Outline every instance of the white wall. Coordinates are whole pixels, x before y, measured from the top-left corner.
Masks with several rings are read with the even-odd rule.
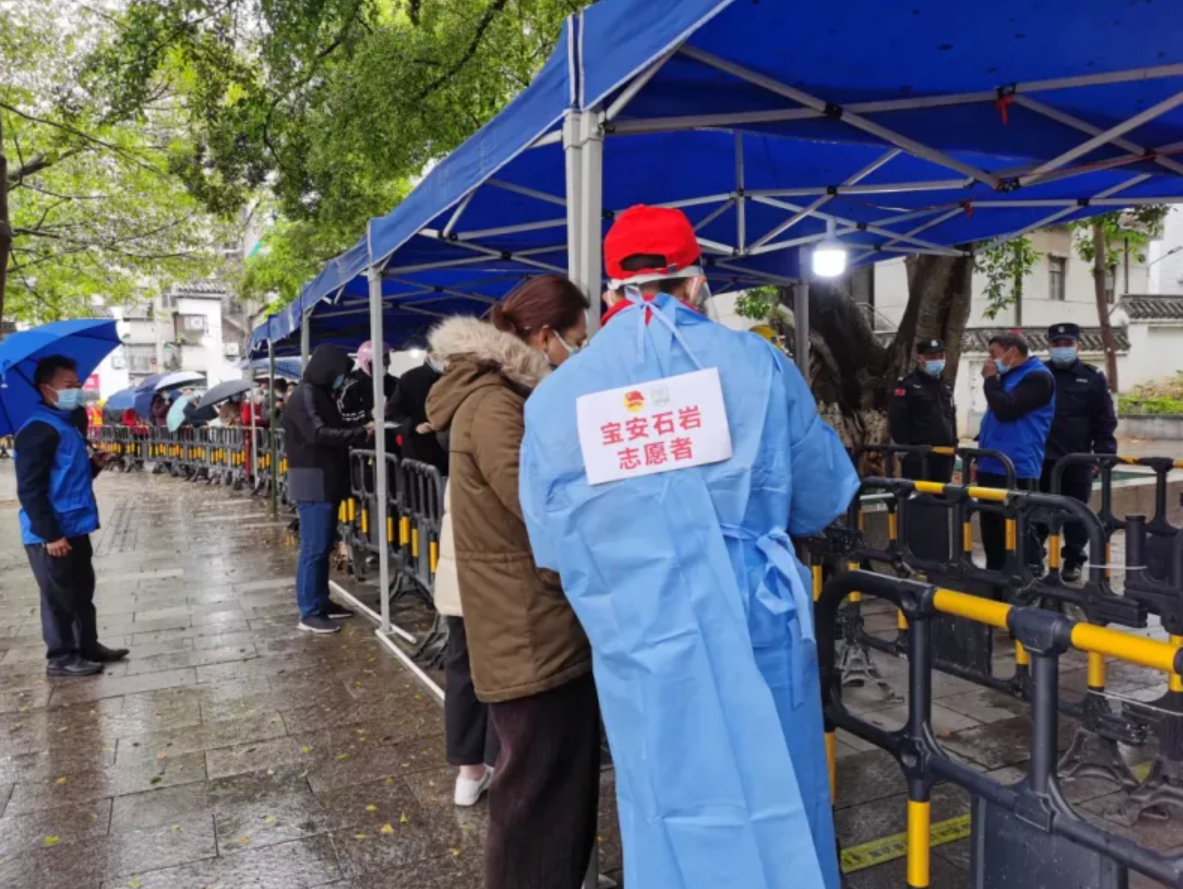
[[[220,299],[200,298],[177,296],[175,310],[178,315],[203,315],[206,319],[206,330],[197,343],[180,346],[181,369],[206,374],[210,386],[224,381],[238,379],[242,376],[234,361],[227,359],[223,354],[222,305]],[[165,334],[169,340],[174,334],[175,329]],[[171,316],[166,323],[173,323]]]
[[[1164,224],[1164,234],[1162,239],[1151,243],[1148,253],[1149,272],[1148,293],[1157,295],[1162,294],[1183,295],[1183,207],[1176,205],[1171,207]]]
[[[1022,327],[1044,327],[1066,321],[1093,328],[1098,325],[1092,267],[1077,256],[1071,244],[1071,234],[1065,227],[1031,233],[1032,246],[1041,256],[1032,272],[1024,280],[1022,306]],[[901,258],[880,263],[875,268],[875,308],[895,324],[899,323],[906,307],[908,294],[905,260]],[[972,304],[968,327],[1004,327],[1017,326],[1015,307],[1007,307],[993,320],[984,315],[988,304],[984,295],[985,275],[975,272],[972,283]],[[1131,259],[1129,270],[1129,287],[1126,291],[1124,265],[1118,268],[1116,278],[1116,294],[1148,292],[1149,278],[1146,266]],[[1066,258],[1065,297],[1063,302],[1050,300],[1050,256]],[[1159,265],[1165,264],[1176,257],[1171,257]]]
[[[1119,383],[1122,392],[1128,392],[1141,383],[1167,379],[1183,370],[1183,321],[1173,323],[1157,322],[1153,324],[1130,323],[1128,330],[1130,341],[1130,353],[1123,364],[1119,362]]]

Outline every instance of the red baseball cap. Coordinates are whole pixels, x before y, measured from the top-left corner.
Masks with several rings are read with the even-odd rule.
[[[605,239],[604,246],[605,265],[610,278],[615,281],[623,281],[648,275],[672,275],[686,267],[699,265],[702,254],[693,227],[685,213],[678,209],[636,205],[620,213]],[[625,259],[636,255],[661,256],[666,265],[626,271],[622,264]]]

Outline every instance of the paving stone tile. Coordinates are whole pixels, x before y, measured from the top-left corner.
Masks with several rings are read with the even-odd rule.
[[[144,758],[154,759],[160,756],[172,757],[183,754],[281,737],[287,733],[282,719],[278,713],[262,713],[236,719],[203,723],[182,728],[125,737],[119,740],[117,750],[117,762],[140,760]]]
[[[375,830],[348,828],[331,834],[342,872],[347,877],[354,878],[373,873],[385,873],[412,863],[442,856],[449,850],[436,832],[414,795],[407,790],[403,792],[402,812],[396,823],[389,821],[391,832],[382,833],[383,824]]]
[[[325,663],[323,659],[311,654],[288,654],[250,660],[241,663],[217,664],[197,668],[197,681],[202,683],[249,678],[259,676],[271,676],[324,667]]]
[[[278,844],[329,832],[334,829],[346,826],[305,787],[303,791],[257,797],[216,815],[215,822],[217,831],[219,854],[225,857],[243,853],[246,849]],[[381,821],[373,829],[381,827]]]
[[[112,804],[112,799],[101,799],[75,807],[61,808],[20,816],[11,817],[0,820],[0,858],[5,858],[47,847],[47,844],[64,844],[107,834],[109,829]]]
[[[932,726],[938,737],[964,729],[980,726],[981,722],[971,717],[947,708],[937,703],[932,703]],[[908,710],[907,705],[898,705],[888,708],[869,712],[862,715],[863,720],[891,732],[902,728],[907,724]]]
[[[197,862],[178,867],[133,874],[138,889],[208,889],[215,886],[237,889],[309,889],[339,881],[341,874],[333,844],[328,836],[319,836],[308,839],[256,849],[247,849],[240,855]],[[108,880],[101,889],[129,889],[132,880]]]
[[[888,752],[876,749],[838,760],[836,764],[837,797],[835,801],[835,809],[841,809],[856,806],[895,795],[907,790],[901,767]]]
[[[134,676],[102,676],[76,680],[73,685],[56,688],[50,701],[51,707],[72,705],[86,701],[131,694],[158,689],[172,688],[195,684],[197,680],[193,667]]]
[[[256,653],[255,647],[249,643],[240,646],[203,649],[162,654],[152,657],[131,660],[128,665],[127,675],[131,676],[140,674],[222,663],[235,662],[255,657]],[[188,642],[192,646],[192,640],[181,640]]]
[[[153,762],[143,761],[50,778],[18,782],[14,788],[5,812],[6,817],[113,797],[182,784],[203,781],[206,777],[203,754],[195,753]]]
[[[102,769],[114,763],[114,746],[92,741],[88,744],[67,748],[48,749],[36,753],[24,754],[0,759],[0,783],[22,781],[38,781]]]
[[[1030,757],[1031,723],[1029,716],[1023,716],[956,732],[939,740],[946,751],[986,769],[993,769],[1025,761]],[[1065,750],[1070,743],[1075,731],[1075,722],[1063,716],[1059,721],[1058,750]]]
[[[0,713],[9,713],[18,712],[24,708],[33,709],[47,707],[52,691],[46,684],[40,687],[21,691],[0,693]]]

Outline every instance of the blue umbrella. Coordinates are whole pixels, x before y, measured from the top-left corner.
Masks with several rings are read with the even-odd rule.
[[[205,375],[201,373],[190,371],[180,371],[166,374],[156,382],[155,388],[158,392],[166,390],[173,389],[193,383],[205,383]]]
[[[150,405],[156,393],[157,385],[170,374],[154,374],[147,377],[136,385],[133,407],[137,415],[144,420],[148,419],[150,414]]]
[[[76,361],[79,379],[87,378],[105,357],[121,343],[114,320],[92,319],[55,322],[27,331],[11,334],[0,343],[0,435],[14,434],[43,399],[33,381],[37,364],[43,358],[53,355],[62,355]]]
[[[126,411],[134,406],[135,390],[132,386],[126,389],[120,390],[108,398],[104,406],[104,410],[113,411]]]
[[[169,410],[166,419],[167,427],[170,432],[175,432],[181,425],[187,421],[186,410],[192,400],[189,396],[183,396],[175,400]]]

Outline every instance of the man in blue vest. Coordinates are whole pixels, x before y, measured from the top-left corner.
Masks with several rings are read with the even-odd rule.
[[[94,601],[95,578],[89,534],[100,527],[92,482],[112,456],[100,453],[91,457],[74,415],[80,410],[81,387],[74,360],[61,356],[44,357],[35,369],[34,382],[43,400],[19,428],[15,441],[17,483],[22,541],[41,592],[41,620],[47,651],[47,674],[53,676],[80,676],[101,673],[104,663],[120,660],[128,655],[127,649],[110,649],[98,642]]]
[[[988,407],[980,428],[979,443],[982,448],[1000,451],[1011,459],[1015,467],[1018,489],[1037,490],[1042,472],[1046,442],[1055,411],[1055,386],[1053,376],[1043,362],[1031,355],[1027,341],[1017,331],[994,335],[989,342],[990,356],[983,365],[984,392]],[[1005,519],[1000,515],[983,512],[980,517],[988,570],[1002,570],[1006,563],[1006,536]],[[1002,463],[995,458],[983,458],[979,463],[978,484],[985,487],[1007,488],[1008,482]],[[1026,557],[1031,561],[1039,561],[1038,541],[1028,541]]]

